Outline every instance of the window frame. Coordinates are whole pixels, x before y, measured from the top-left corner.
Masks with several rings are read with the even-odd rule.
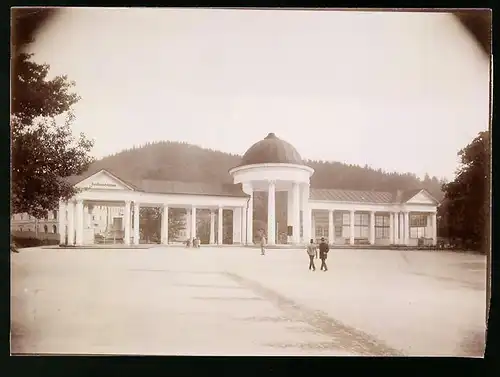
[[[390,239],[390,215],[386,214],[375,214],[375,239]]]

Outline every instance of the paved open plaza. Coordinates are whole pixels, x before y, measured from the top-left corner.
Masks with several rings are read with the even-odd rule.
[[[304,250],[271,249],[262,257],[259,249],[231,247],[190,249],[179,247],[156,247],[148,249],[25,249],[12,256],[12,340],[12,353],[187,355],[348,355],[403,356],[408,355],[463,356],[482,356],[484,351],[486,259],[481,256],[458,253],[384,250],[330,250],[327,272],[308,270],[308,258]]]

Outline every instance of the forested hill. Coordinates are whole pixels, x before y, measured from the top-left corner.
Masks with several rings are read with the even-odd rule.
[[[185,143],[160,141],[120,152],[97,161],[90,166],[89,173],[95,172],[101,169],[108,169],[125,179],[158,179],[199,182],[211,182],[232,183],[228,170],[240,163],[240,156],[203,148]],[[336,162],[316,161],[307,160],[306,164],[314,168],[315,172],[311,179],[311,188],[328,188],[383,191],[390,191],[422,188],[426,188],[440,201],[443,197],[441,186],[442,182],[435,177],[426,176],[424,180],[420,180],[414,173],[388,173],[381,170],[375,170],[367,166],[363,167]]]

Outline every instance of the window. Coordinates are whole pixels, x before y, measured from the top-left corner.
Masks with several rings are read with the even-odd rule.
[[[424,227],[410,227],[410,238],[428,238],[426,230],[428,228]]]
[[[55,225],[53,225],[53,233],[56,234],[57,232],[57,226]]]
[[[428,215],[420,213],[410,213],[409,219],[410,225],[410,238],[428,238],[427,231],[427,225]]]
[[[343,219],[343,215],[341,212],[334,212],[334,229],[335,237],[342,237]]]
[[[356,238],[366,238],[366,240],[369,236],[369,214],[363,213],[355,213],[354,220],[354,227],[355,225],[354,233],[355,231],[354,236]]]
[[[375,215],[375,235],[376,239],[386,239],[390,238],[390,217],[387,215]]]
[[[57,210],[54,210],[52,211],[53,215],[53,219],[56,220],[57,220],[57,216],[58,212]]]
[[[350,238],[350,213],[343,213],[342,216],[342,237],[345,238]]]
[[[45,223],[44,228],[44,233],[48,233],[48,227]]]
[[[328,227],[318,226],[316,226],[315,230],[315,234],[316,238],[319,238],[324,237],[328,238]]]
[[[427,217],[429,217],[425,214],[414,213],[410,213],[410,227],[426,227],[427,225]]]
[[[48,216],[49,218],[48,213],[47,211],[44,215],[43,219],[46,220],[48,220]]]

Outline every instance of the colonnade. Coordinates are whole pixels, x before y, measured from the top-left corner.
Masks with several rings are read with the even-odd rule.
[[[369,243],[373,245],[375,242],[375,215],[382,215],[389,216],[389,244],[397,244],[410,245],[410,217],[411,211],[406,210],[406,211],[389,212],[383,211],[368,211],[369,214]],[[334,217],[335,210],[328,210],[328,227],[329,243],[334,243],[336,242],[335,238]],[[349,224],[350,228],[349,235],[349,244],[354,245],[355,241],[355,214],[359,211],[353,210],[349,210]],[[437,227],[436,212],[428,212],[427,214],[433,234],[431,234],[434,245],[437,240]],[[312,231],[315,235],[315,222],[313,217]],[[358,212],[366,214],[367,211],[360,211]],[[339,212],[344,213],[348,211],[343,210]]]
[[[60,202],[59,207],[59,223],[60,243],[65,244],[67,235],[67,242],[71,245],[84,245],[84,228],[85,208],[89,208],[83,199],[79,199],[66,202]],[[223,209],[233,209],[233,244],[247,243],[243,236],[245,234],[247,221],[246,222],[247,212],[245,207],[228,207],[218,206],[217,211],[218,222],[217,233],[217,244],[222,244],[223,240]],[[124,204],[125,209],[123,218],[124,226],[124,244],[127,245],[133,244],[138,246],[140,239],[140,229],[139,216],[141,205],[139,202],[125,201]],[[168,216],[169,204],[161,204],[161,244],[168,244],[169,237]],[[203,209],[204,207],[198,208],[194,206],[188,206],[187,211],[188,215],[186,220],[188,220],[189,238],[196,238],[197,218],[197,209]],[[210,244],[215,244],[215,221],[216,211],[210,207]],[[250,237],[247,242],[251,242],[252,238]],[[68,230],[66,235],[66,225]]]

